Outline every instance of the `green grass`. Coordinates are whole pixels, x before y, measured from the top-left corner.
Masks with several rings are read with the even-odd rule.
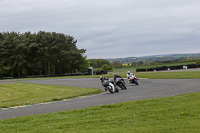
[[[118,73],[126,73],[127,71],[136,72],[136,69],[144,69],[157,67],[168,66],[174,66],[185,65],[192,64],[196,64],[196,62],[176,62],[172,63],[166,63],[153,65],[149,65],[135,66],[126,67],[120,68],[113,68],[113,72]]]
[[[200,79],[200,71],[188,71],[178,72],[174,72],[170,71],[172,72],[147,72],[139,73],[135,73],[137,77],[137,78],[141,79],[140,78],[157,79]],[[124,77],[126,77],[126,73],[117,73],[120,75]],[[110,74],[106,76],[110,77],[114,77],[113,76],[112,74]]]
[[[154,65],[148,65],[144,66],[146,65],[142,66],[138,66],[135,68],[140,69],[141,69],[145,68],[143,69],[148,68],[158,67],[167,66],[178,66],[183,65],[196,64],[196,62],[176,62],[172,63],[162,63]]]
[[[27,133],[32,132],[38,133],[55,132],[84,133],[92,132],[93,133],[103,133],[101,132],[109,133],[113,132],[118,133],[128,133],[143,132],[141,133],[161,132],[165,133],[172,132],[188,133],[189,132],[200,132],[200,92],[196,93],[193,93],[170,97],[128,102],[123,103],[99,106],[76,110],[59,112],[55,113],[15,118],[12,119],[0,120],[0,133],[27,132]],[[52,101],[59,100],[97,93],[101,92],[101,90],[62,86],[44,85],[25,83],[13,83],[9,84],[0,84],[0,107],[8,107]],[[187,71],[185,72],[164,72],[142,73],[136,73],[138,78],[164,79],[200,78],[200,71]],[[70,78],[96,78],[101,75],[94,75],[92,76],[79,76],[67,77]],[[103,75],[104,77],[113,77],[113,74]],[[125,77],[127,72],[123,72],[119,74]],[[24,80],[30,80],[29,78]]]
[[[66,78],[99,78],[101,76],[107,76],[107,74],[103,74],[105,75],[90,75],[76,76],[68,76],[54,77],[50,77],[36,78],[23,78],[9,79],[5,79],[1,80],[0,78],[0,82],[11,82],[20,81],[35,80],[51,79],[55,79]]]
[[[47,102],[51,101],[55,101],[72,98],[87,95],[94,94],[102,92],[101,90],[97,89],[93,89],[74,87],[61,86],[51,85],[36,84],[28,83],[11,83],[7,84],[0,84],[0,108],[3,108],[16,106],[27,105],[31,104]]]
[[[135,73],[137,77],[137,78],[141,78],[156,79],[200,79],[200,71],[184,71],[176,72],[171,71],[167,72],[149,72],[139,73]],[[101,75],[94,75],[78,76],[73,76],[61,77],[57,77],[41,78],[33,78],[17,79],[1,80],[0,81],[1,82],[11,82],[18,81],[35,80],[49,79],[64,78],[99,78],[101,76],[113,78],[115,72],[113,72],[113,73]],[[128,73],[125,72],[123,73],[116,73],[119,75],[125,78],[126,78],[126,74]]]
[[[199,79],[200,77],[200,71],[186,71],[182,72],[159,72],[143,73],[136,73],[137,77],[140,78],[156,79]]]
[[[4,82],[11,82],[20,81],[35,80],[51,79],[55,79],[66,78],[99,78],[101,76],[108,77],[112,77],[115,75],[111,74],[106,74],[102,75],[90,75],[76,76],[69,76],[55,77],[51,77],[37,78],[26,78],[12,79],[5,79],[1,80],[0,78],[0,83],[2,82],[6,83]]]
[[[121,103],[117,104],[105,105],[99,106],[76,110],[47,114],[30,116],[10,119],[2,120],[0,122],[0,132],[12,133],[15,132],[31,132],[35,133],[58,132],[81,133],[146,133],[151,133],[158,132],[167,133],[171,132],[184,133],[188,133],[192,132],[195,133],[200,132],[200,92],[196,93],[186,94],[183,95],[146,100]]]

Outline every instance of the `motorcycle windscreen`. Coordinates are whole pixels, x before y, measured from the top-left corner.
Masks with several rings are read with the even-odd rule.
[[[117,77],[115,80],[116,83],[120,81],[120,78]]]

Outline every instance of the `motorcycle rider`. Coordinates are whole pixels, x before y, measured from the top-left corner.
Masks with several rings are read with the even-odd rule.
[[[127,77],[129,85],[130,83],[130,77],[135,76],[135,74],[134,74],[129,71],[127,71]]]
[[[115,80],[117,79],[115,78],[120,78],[124,83],[125,84],[125,82],[123,78],[117,74],[114,74],[114,83],[116,84],[113,84],[117,87],[118,87]],[[125,88],[123,89],[126,89],[126,87],[124,84]]]
[[[115,92],[118,92],[119,91],[117,87],[114,82],[115,81],[111,81],[110,78],[106,77],[100,76],[100,79],[102,83],[102,87],[103,85],[105,87],[105,91],[107,91],[107,84],[106,87],[104,81],[106,82],[109,82],[115,86],[113,86],[115,90]],[[107,81],[104,80],[109,80]]]
[[[119,86],[117,86],[115,81],[117,77],[118,78],[121,78],[122,82],[123,81],[125,80],[120,76],[118,74],[114,74],[114,82],[113,82],[115,87],[117,88]]]
[[[105,80],[109,80],[110,82],[110,79],[106,77],[100,76],[100,79],[103,86],[104,79]],[[107,88],[105,86],[105,91],[107,91]]]
[[[122,79],[124,81],[122,77],[117,74],[114,74],[114,82],[117,77]]]
[[[131,74],[130,71],[127,71],[127,76],[128,82],[130,85],[130,78]]]

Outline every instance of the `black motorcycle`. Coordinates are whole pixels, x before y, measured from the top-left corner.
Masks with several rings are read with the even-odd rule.
[[[122,90],[127,89],[126,86],[126,84],[123,78],[119,77],[116,77],[114,80],[115,84],[121,88]]]
[[[100,79],[101,81],[103,86],[105,87],[105,91],[107,91],[107,89],[110,93],[119,92],[118,88],[116,87],[114,82],[112,80],[111,82],[109,78],[102,77],[101,75]]]

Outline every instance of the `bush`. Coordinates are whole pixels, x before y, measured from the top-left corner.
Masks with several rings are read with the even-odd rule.
[[[102,69],[107,71],[108,70],[112,70],[112,67],[107,65],[108,64],[104,64],[102,67]]]
[[[196,64],[200,64],[200,61],[197,61]]]

